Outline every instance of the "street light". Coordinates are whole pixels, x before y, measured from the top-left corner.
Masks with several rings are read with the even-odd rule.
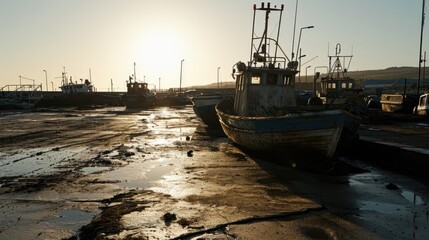
[[[220,67],[218,67],[217,70],[217,88],[219,88],[219,71]]]
[[[181,60],[180,76],[180,80],[179,91],[179,95],[181,92],[182,78],[182,68],[184,59]]]
[[[159,84],[158,91],[161,92],[161,78],[159,78]]]
[[[300,30],[299,38],[297,48],[297,52],[298,54],[298,49],[300,49],[300,43],[302,31],[304,29],[310,29],[315,27],[313,26],[305,26],[307,27],[302,27]]]
[[[54,90],[54,85],[53,81],[51,81],[52,89],[53,92]]]
[[[311,67],[312,66],[307,66],[306,69],[306,76],[305,80],[306,80],[305,82],[307,82],[307,74],[307,69]]]
[[[301,58],[306,57],[305,53],[304,55],[301,55],[301,49],[299,49],[299,56],[298,54],[299,58],[298,56],[299,66],[299,80],[298,82],[302,81],[301,80]]]
[[[46,70],[42,70],[45,72],[46,86],[46,90],[49,91],[48,86],[47,75],[47,71]]]

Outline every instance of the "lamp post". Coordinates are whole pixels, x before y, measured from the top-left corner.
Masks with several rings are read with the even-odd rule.
[[[311,67],[312,66],[307,66],[305,71],[306,73],[305,83],[306,81],[307,83],[307,69]]]
[[[219,88],[219,71],[220,67],[218,67],[217,70],[217,88]]]
[[[181,92],[182,78],[182,68],[184,59],[181,60],[180,76],[180,80],[179,91],[179,95]]]
[[[54,85],[53,81],[51,81],[52,91],[54,91]]]
[[[159,82],[158,91],[161,92],[161,78],[159,78]]]
[[[313,26],[305,26],[307,27],[302,27],[300,30],[300,31],[297,47],[297,52],[298,54],[298,50],[300,49],[300,43],[302,31],[304,29],[310,29],[315,27]]]
[[[302,81],[301,80],[301,58],[305,57],[307,55],[301,55],[301,49],[299,49],[299,56],[298,54],[299,58],[298,56],[299,66],[299,80],[298,82]]]
[[[49,91],[48,86],[47,75],[47,71],[45,70],[43,70],[45,73],[46,87],[46,91]]]

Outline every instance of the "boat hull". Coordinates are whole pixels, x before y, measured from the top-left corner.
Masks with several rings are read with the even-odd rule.
[[[216,105],[216,109],[219,120],[223,130],[228,137],[236,144],[249,150],[261,153],[276,154],[291,160],[306,159],[311,158],[317,161],[322,161],[329,160],[334,156],[344,124],[344,110],[332,110],[296,113],[292,113],[281,116],[271,117],[253,117],[239,116],[227,113],[231,111],[230,103],[223,101]]]
[[[207,127],[215,128],[220,128],[220,125],[219,120],[217,116],[215,108],[216,104],[222,100],[222,96],[197,96],[191,98],[193,109],[196,115]]]
[[[98,105],[99,106],[119,106],[123,105],[121,99],[119,95],[113,95],[102,93],[94,92],[89,93],[72,93],[68,94],[64,93],[61,93],[57,95],[51,95],[43,96],[33,107],[75,107],[94,106]]]
[[[148,96],[140,95],[127,95],[126,98],[125,104],[127,109],[136,108],[145,108],[154,107],[156,101],[156,97],[153,95],[146,95]]]

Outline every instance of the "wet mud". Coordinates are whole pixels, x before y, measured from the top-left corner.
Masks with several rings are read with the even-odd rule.
[[[120,107],[96,109],[45,109],[1,114],[0,141],[0,239],[268,239],[424,239],[429,233],[428,191],[426,183],[383,170],[350,156],[337,156],[330,172],[323,174],[299,170],[281,165],[275,156],[257,156],[247,153],[230,142],[219,129],[208,129],[196,118],[191,106],[172,108],[166,107],[132,111]]]

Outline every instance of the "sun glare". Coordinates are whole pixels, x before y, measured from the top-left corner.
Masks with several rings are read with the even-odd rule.
[[[147,33],[140,38],[137,55],[138,61],[143,63],[145,68],[150,70],[153,74],[163,75],[170,74],[166,71],[169,71],[171,64],[176,64],[184,57],[185,49],[184,43],[181,41],[182,37],[171,30],[158,29]]]

